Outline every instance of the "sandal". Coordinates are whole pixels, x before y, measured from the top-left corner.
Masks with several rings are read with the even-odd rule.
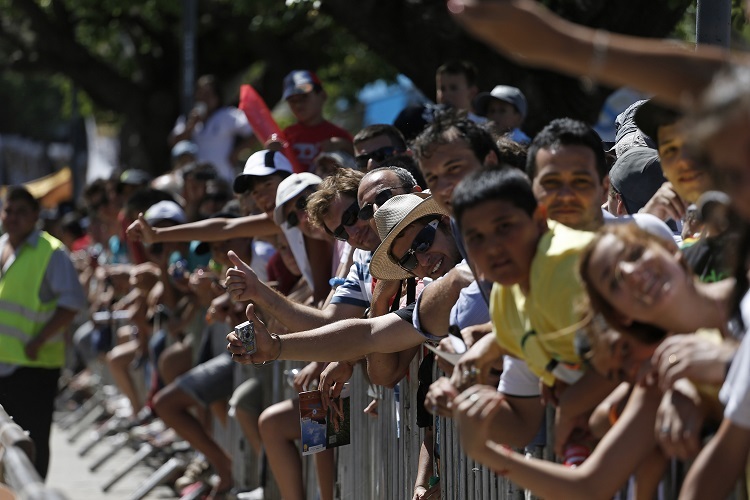
[[[213,485],[213,486],[210,492],[205,498],[205,500],[237,500],[237,490],[232,486],[219,491],[218,490],[220,480],[218,475],[212,475],[209,481],[209,484]]]

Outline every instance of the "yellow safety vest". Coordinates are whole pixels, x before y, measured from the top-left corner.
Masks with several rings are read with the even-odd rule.
[[[59,240],[42,231],[35,246],[25,244],[5,274],[0,279],[0,362],[29,367],[56,368],[64,365],[65,357],[65,349],[64,340],[60,332],[41,346],[36,360],[28,359],[24,351],[25,344],[37,335],[53,315],[57,306],[57,300],[42,302],[39,297],[40,288],[53,252],[63,246]]]

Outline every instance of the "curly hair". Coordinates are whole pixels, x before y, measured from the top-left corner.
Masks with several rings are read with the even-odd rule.
[[[435,115],[432,123],[413,141],[412,148],[416,159],[419,163],[425,158],[429,158],[434,152],[437,146],[448,144],[458,139],[466,141],[479,161],[483,162],[487,155],[493,151],[498,159],[500,155],[497,145],[488,129],[470,120],[464,113],[449,109]]]

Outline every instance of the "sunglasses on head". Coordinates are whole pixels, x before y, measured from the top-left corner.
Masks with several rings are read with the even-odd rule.
[[[408,272],[412,273],[418,264],[417,253],[424,253],[431,247],[434,241],[436,232],[441,218],[436,218],[426,224],[422,230],[416,235],[410,247],[402,257],[397,259],[399,266]]]
[[[357,167],[361,170],[366,170],[369,160],[372,159],[375,163],[379,163],[394,155],[396,148],[388,146],[390,147],[386,147],[380,148],[371,152],[362,154],[355,157]]]
[[[341,223],[333,231],[329,230],[324,223],[323,226],[328,234],[332,235],[335,238],[342,241],[348,241],[349,236],[345,228],[355,225],[357,223],[359,210],[358,202],[355,200],[343,213],[341,217]]]
[[[379,207],[394,196],[393,190],[400,189],[397,187],[384,189],[377,194],[373,203],[366,204],[360,208],[358,217],[362,220],[368,220],[372,219],[376,210],[376,206]]]
[[[288,214],[286,218],[286,222],[290,228],[298,225],[300,221],[299,220],[298,211],[303,211],[306,209],[307,199],[307,195],[298,197],[294,204],[294,209]]]

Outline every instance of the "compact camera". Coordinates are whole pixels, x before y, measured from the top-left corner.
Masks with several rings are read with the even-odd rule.
[[[235,333],[245,348],[248,354],[252,354],[256,352],[256,343],[254,325],[253,321],[247,321],[239,325],[235,326]]]

